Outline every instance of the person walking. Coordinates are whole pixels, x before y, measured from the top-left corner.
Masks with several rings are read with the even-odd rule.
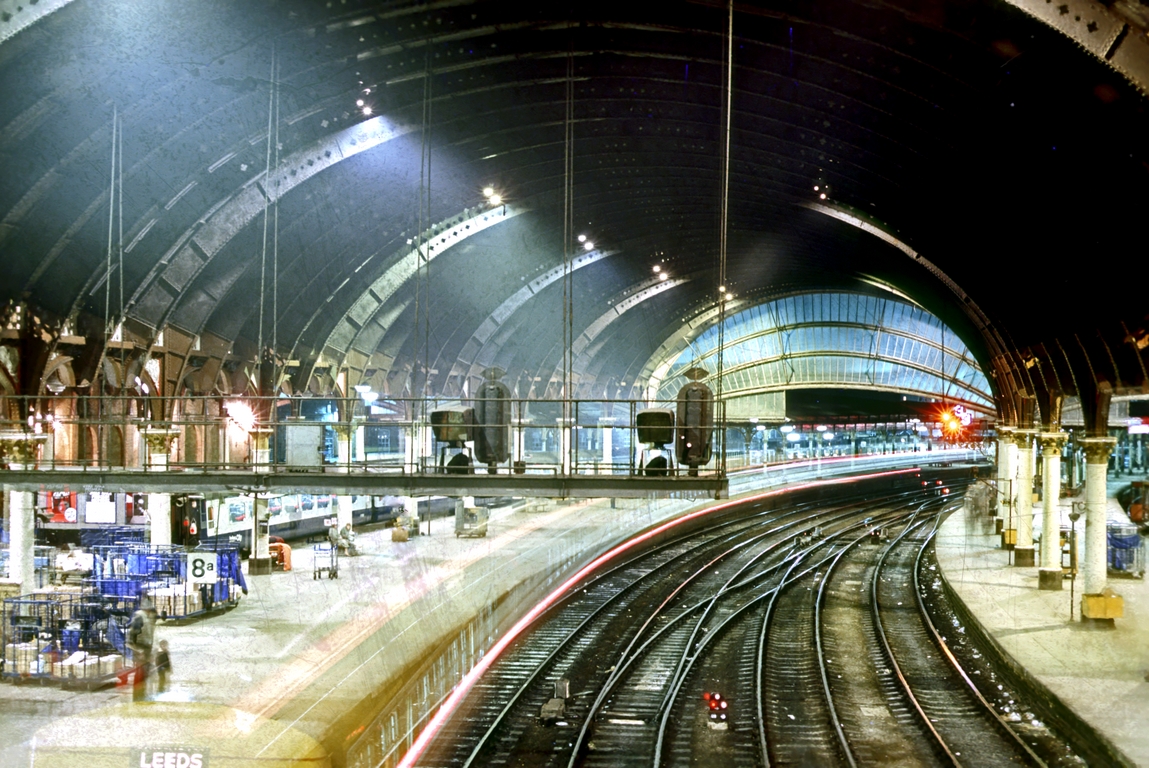
[[[155,655],[155,668],[158,680],[158,693],[165,693],[168,689],[168,682],[171,669],[171,664],[168,643],[165,639],[158,642],[158,650]]]
[[[143,605],[133,615],[127,629],[125,638],[127,647],[130,651],[134,668],[133,681],[133,701],[146,701],[146,680],[152,660],[152,650],[156,617],[155,607],[149,603]]]

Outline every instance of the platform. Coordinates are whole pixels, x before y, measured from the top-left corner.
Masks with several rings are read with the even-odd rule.
[[[173,669],[170,691],[153,699],[234,708],[236,717],[275,721],[324,742],[335,720],[371,696],[383,681],[397,678],[435,648],[434,644],[524,585],[558,571],[621,537],[687,508],[688,501],[615,501],[528,505],[494,510],[486,539],[456,539],[451,518],[437,519],[406,543],[392,543],[389,529],[379,529],[359,535],[360,556],[340,558],[338,578],[314,578],[310,546],[293,548],[293,571],[248,578],[250,593],[232,611],[182,625],[159,622],[155,636],[170,643]],[[43,743],[49,731],[69,728],[68,716],[85,714],[84,721],[132,701],[130,685],[87,693],[29,684],[0,685],[0,766],[29,766],[33,736]]]
[[[978,622],[1008,654],[1076,714],[1107,738],[1132,764],[1149,766],[1149,607],[1149,585],[1142,579],[1109,578],[1109,586],[1124,598],[1125,618],[1116,620],[1114,629],[1094,628],[1080,622],[1081,575],[1076,579],[1074,621],[1070,622],[1070,584],[1067,579],[1061,592],[1038,590],[1038,568],[1009,566],[1009,552],[999,547],[1000,538],[989,524],[963,509],[948,517],[937,536],[937,558],[944,576]],[[1109,517],[1128,521],[1115,498],[1109,498]],[[1041,513],[1035,508],[1034,531],[1041,531]],[[1068,526],[1068,503],[1063,508],[1063,519]],[[1077,526],[1083,530],[1084,519]]]
[[[34,742],[40,757],[54,745],[87,745],[116,725],[122,743],[144,747],[197,744],[207,722],[216,727],[224,718],[229,736],[213,740],[218,750],[227,739],[266,738],[269,747],[285,749],[305,738],[352,755],[359,740],[368,740],[383,700],[410,696],[415,719],[434,711],[438,693],[422,694],[421,685],[448,690],[468,662],[489,647],[507,617],[517,618],[563,576],[616,541],[698,505],[690,500],[603,499],[577,502],[533,501],[491,511],[486,538],[455,538],[453,517],[436,520],[405,544],[392,542],[390,529],[364,530],[359,537],[360,557],[339,559],[339,578],[314,578],[311,547],[299,544],[293,548],[293,571],[248,578],[250,593],[231,611],[180,625],[160,622],[156,635],[169,641],[174,671],[169,692],[133,705],[130,686],[83,693],[33,685],[0,684],[0,767],[29,767]],[[734,482],[741,491],[809,481],[821,477],[901,468],[925,461],[956,461],[972,457],[965,451],[806,462],[786,467],[737,473]],[[137,728],[138,712],[167,729],[159,732]],[[128,764],[121,751],[106,763],[117,767]],[[57,764],[98,768],[105,763],[88,761]],[[448,640],[462,646],[457,659]]]

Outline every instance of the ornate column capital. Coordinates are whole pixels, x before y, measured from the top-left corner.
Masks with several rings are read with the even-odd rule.
[[[145,440],[149,454],[166,455],[170,454],[172,441],[181,434],[181,430],[165,425],[143,427],[140,431]]]
[[[1038,434],[1036,430],[1017,428],[1011,431],[1010,440],[1021,450],[1032,450],[1034,437]]]
[[[1117,443],[1117,439],[1113,437],[1092,437],[1079,440],[1078,443],[1082,448],[1085,455],[1087,464],[1106,464]]]
[[[1063,432],[1055,432],[1053,433],[1038,433],[1037,437],[1037,441],[1043,456],[1051,457],[1060,455],[1061,452],[1068,439],[1068,434]]]
[[[27,465],[36,462],[39,448],[47,442],[47,435],[28,432],[14,431],[0,432],[0,458],[4,463]]]
[[[334,423],[326,424],[326,426],[331,426],[334,430],[339,438],[343,440],[348,440],[355,433],[352,425],[346,422],[338,422]]]

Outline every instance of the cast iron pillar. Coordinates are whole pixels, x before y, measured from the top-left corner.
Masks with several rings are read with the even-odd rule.
[[[1085,505],[1086,519],[1084,565],[1084,584],[1081,607],[1082,620],[1099,620],[1111,622],[1123,616],[1123,599],[1107,588],[1107,470],[1109,457],[1116,445],[1116,439],[1111,437],[1084,438],[1080,442],[1086,458],[1086,470]]]
[[[1042,454],[1042,496],[1043,504],[1042,551],[1039,575],[1039,588],[1045,590],[1061,590],[1063,583],[1060,538],[1061,515],[1059,503],[1060,491],[1060,462],[1061,452],[1069,436],[1063,432],[1039,434],[1037,438]]]

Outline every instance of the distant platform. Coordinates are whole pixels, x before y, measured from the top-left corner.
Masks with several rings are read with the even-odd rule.
[[[348,472],[332,469],[317,471],[287,470],[271,472],[244,470],[217,470],[203,471],[171,469],[161,472],[138,469],[58,468],[0,471],[0,482],[6,489],[21,491],[66,488],[78,492],[153,493],[254,491],[272,493],[333,493],[338,495],[473,496],[510,496],[563,498],[666,498],[721,499],[728,496],[729,484],[726,476],[704,468],[696,478],[683,473],[666,476],[648,476],[635,474],[483,473],[472,474],[373,472],[369,470]]]

